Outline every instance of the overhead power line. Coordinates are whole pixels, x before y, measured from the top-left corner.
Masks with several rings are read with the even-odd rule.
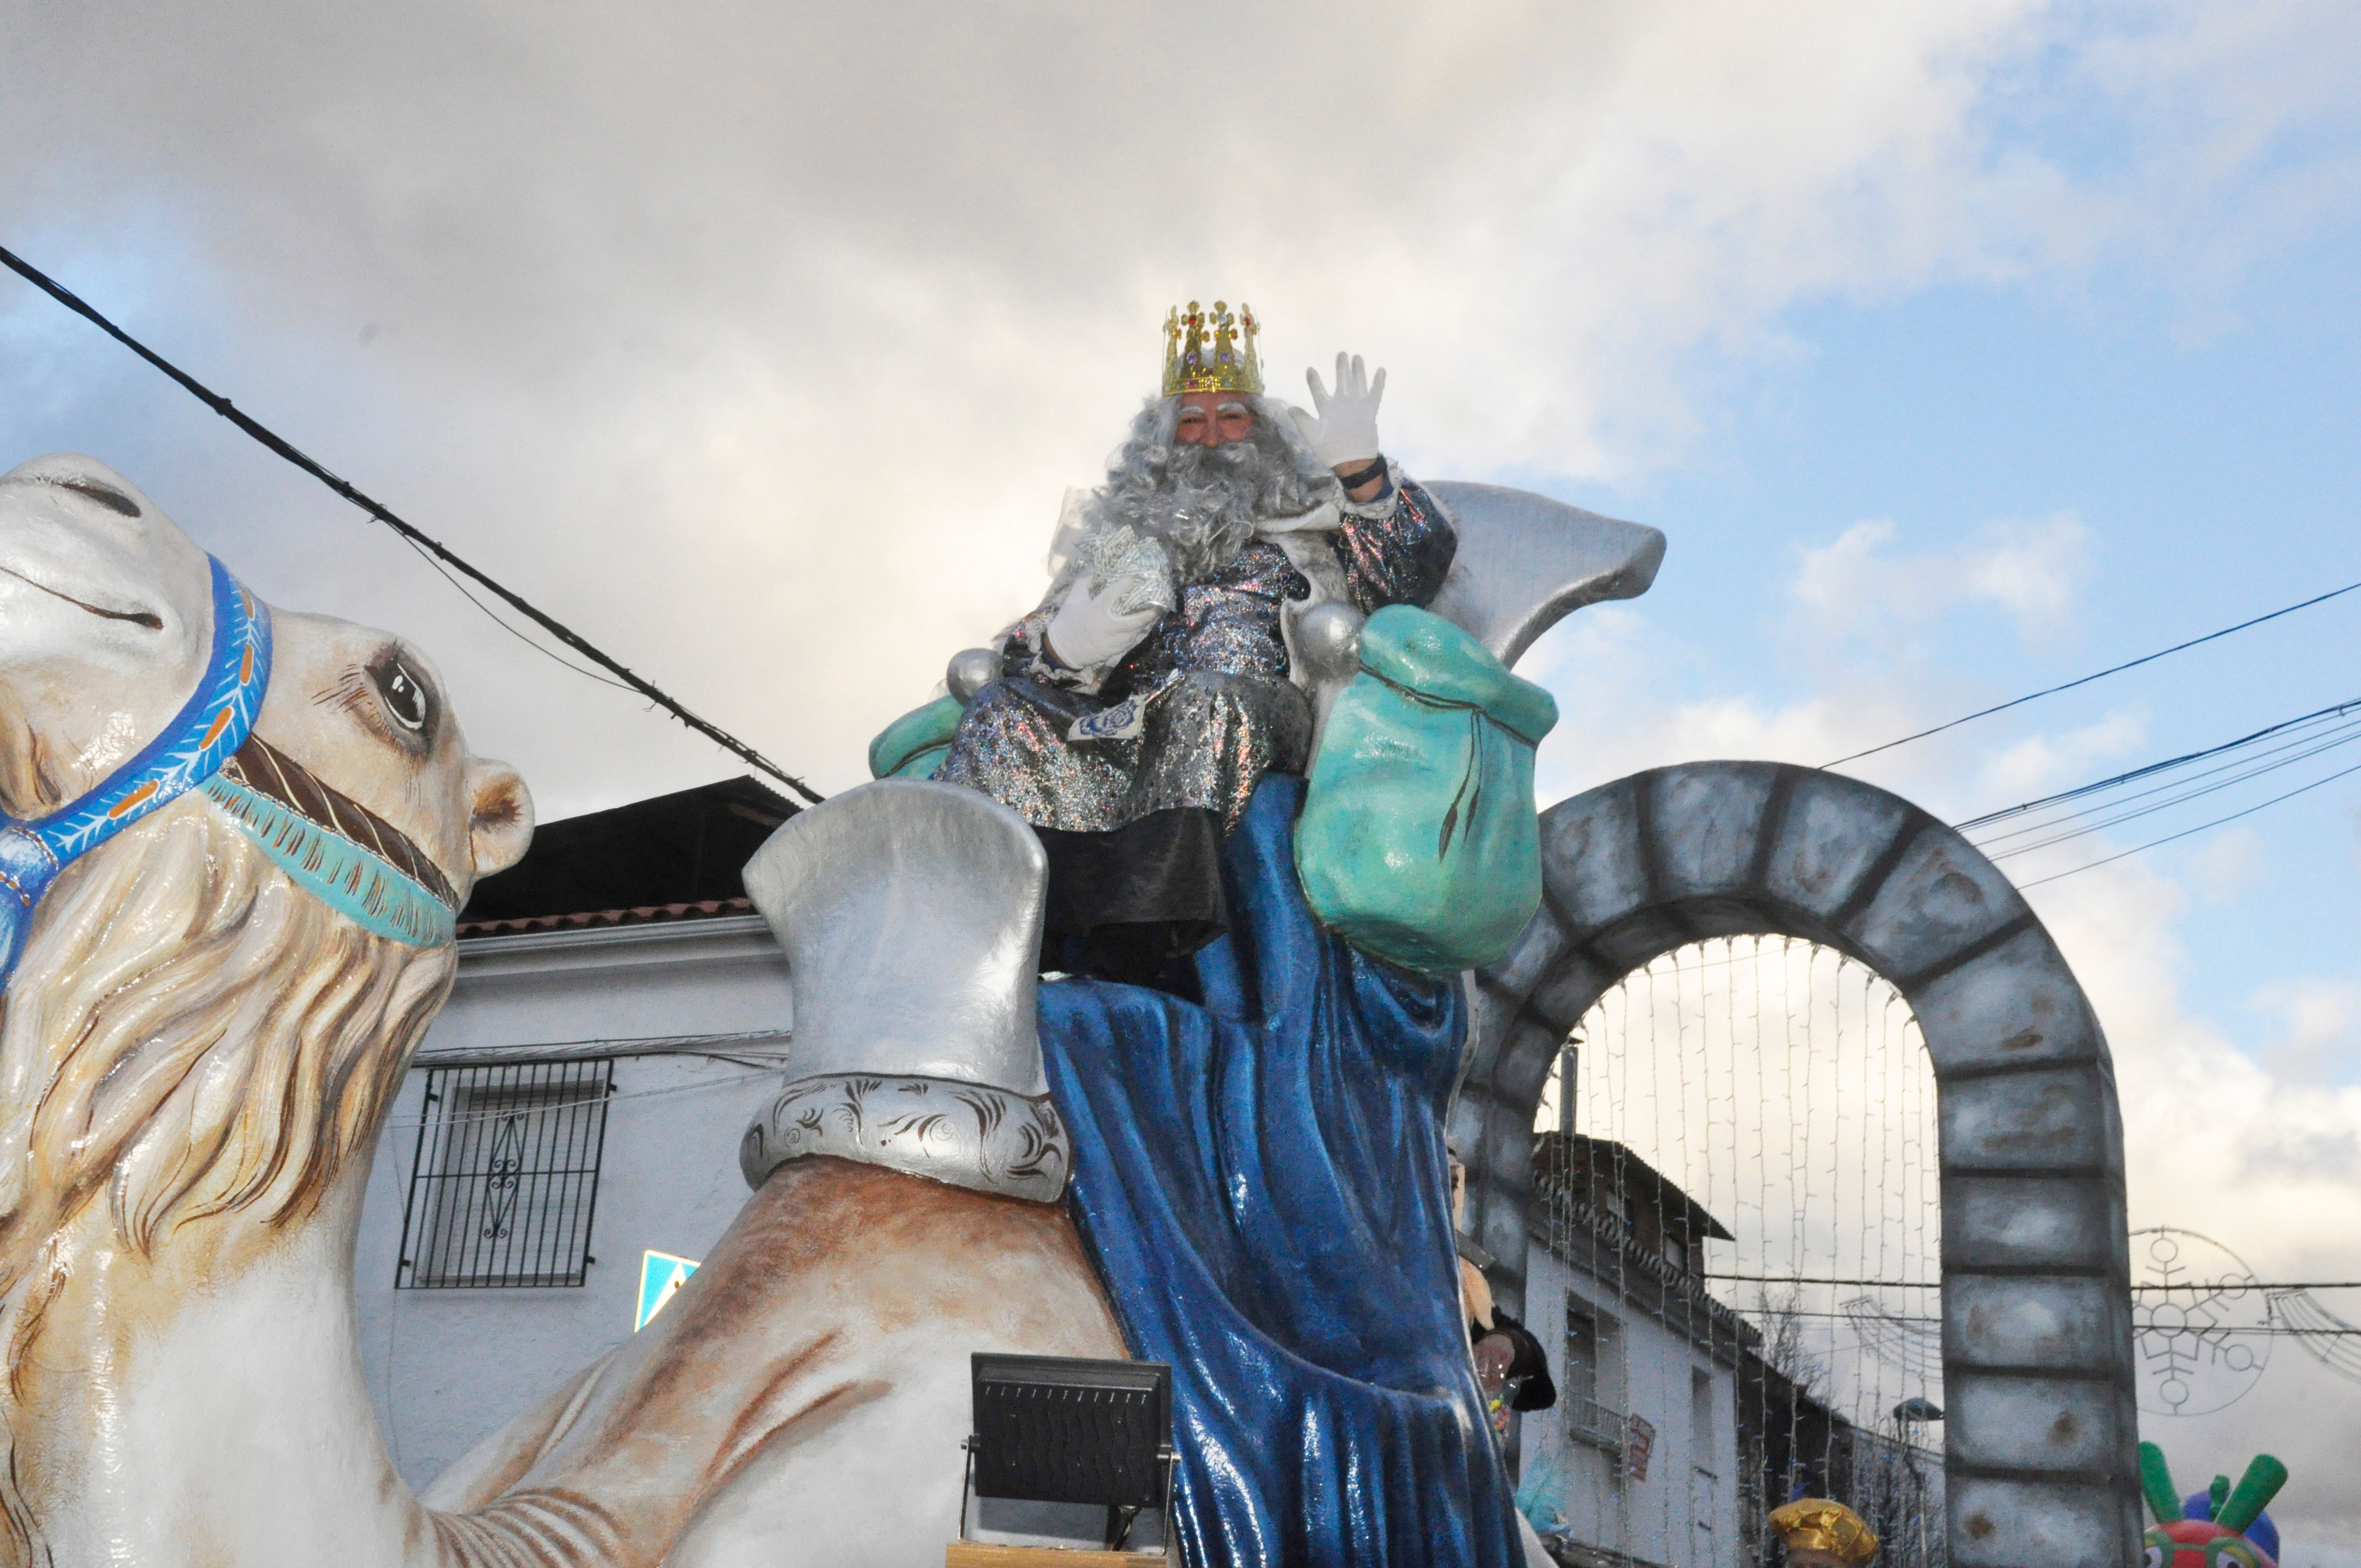
[[[2261,760],[2227,763],[2167,785],[2134,792],[2095,807],[2079,810],[1977,841],[1995,861],[2031,852],[2171,808],[2296,764],[2361,740],[2361,721],[2354,721],[2261,753]],[[2029,838],[2032,841],[1996,850],[1993,846]],[[2131,803],[2143,800],[2150,804],[2134,806]],[[2083,818],[2080,826],[2066,826]]]
[[[2233,740],[2143,766],[2057,794],[2015,805],[1951,825],[1959,831],[1969,832],[2055,805],[2071,801],[2244,748],[2266,739],[2326,718],[2338,718],[2361,707],[2361,697],[2266,727]]]
[[[2171,791],[2142,791],[2126,797],[2117,806],[2161,792],[2166,797],[2145,806],[2119,811],[2109,806],[2110,816],[2078,812],[2062,818],[1978,843],[1996,861],[2030,853],[2158,813],[2283,769],[2361,740],[2361,724],[2354,724],[2329,738],[2273,761],[2264,761],[2240,770],[2208,770],[2212,772],[2229,772],[2230,775],[2212,784],[2189,783]],[[1992,845],[2032,834],[2048,834],[2030,842],[1993,850]],[[2063,825],[2083,816],[2095,818],[2070,828]]]
[[[2063,807],[2069,808],[1975,841],[1995,861],[2048,848],[2209,795],[2361,740],[2361,697],[2265,727],[2235,740],[2164,760],[1952,825],[1964,833]],[[2361,767],[2347,767],[2239,810],[2019,886],[2031,888],[2109,863],[2237,819],[2361,771]],[[2161,777],[2212,759],[2226,759],[2211,767],[2131,793],[2108,795],[2125,784]],[[2072,803],[2087,800],[2095,804],[2076,808]],[[2252,751],[2270,740],[2279,743]]]
[[[688,728],[794,790],[814,805],[825,797],[754,749],[689,708],[382,505],[332,472],[137,339],[50,277],[5,247],[0,247],[0,262],[131,350],[253,439],[397,533],[414,549],[476,582],[563,643],[614,675],[626,687],[659,706]]]
[[[1951,720],[1835,760],[1822,766],[1832,768],[1905,745],[1976,720],[2047,696],[2075,688],[2201,645],[2361,589],[2359,581],[2220,630],[2072,680],[1972,712]]]
[[[1941,1281],[1711,1271],[1704,1271],[1702,1278],[1774,1285],[1811,1285],[1924,1289],[1938,1288]],[[2128,1288],[2135,1292],[2168,1293],[2231,1288],[2273,1292],[2323,1289],[2361,1289],[2361,1280],[2287,1282],[2238,1280],[2194,1284],[2134,1282]]]
[[[2356,764],[2244,809],[2155,839],[2135,848],[2046,877],[2018,884],[2020,892],[2117,861],[2240,818],[2361,771],[2361,764]]]

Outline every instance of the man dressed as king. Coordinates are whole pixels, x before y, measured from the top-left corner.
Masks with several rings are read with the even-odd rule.
[[[952,661],[951,695],[889,728],[871,754],[881,777],[920,773],[991,795],[1033,824],[1049,859],[1043,968],[1067,973],[1035,999],[1043,1075],[1071,1149],[1065,1199],[1133,1355],[1172,1367],[1175,1491],[1167,1528],[1181,1561],[1209,1568],[1336,1563],[1508,1568],[1523,1561],[1511,1484],[1494,1442],[1462,1311],[1443,1125],[1466,1036],[1466,1004],[1455,971],[1389,959],[1320,915],[1301,870],[1324,801],[1417,796],[1305,780],[1316,738],[1312,681],[1342,676],[1334,622],[1368,618],[1355,676],[1330,716],[1387,690],[1363,729],[1413,762],[1441,824],[1532,807],[1530,778],[1481,789],[1491,710],[1459,688],[1430,693],[1389,677],[1368,660],[1388,624],[1431,622],[1431,676],[1459,658],[1500,691],[1518,684],[1467,632],[1422,611],[1442,591],[1461,542],[1437,500],[1382,455],[1376,422],[1385,377],[1339,355],[1332,384],[1308,371],[1309,411],[1265,397],[1252,311],[1218,302],[1168,316],[1161,394],[1142,409],[1101,487],[1070,503],[1049,594],[988,652]]]
[[[1342,601],[1366,615],[1390,604],[1427,605],[1441,587],[1455,554],[1455,535],[1436,502],[1382,455],[1376,423],[1386,375],[1340,353],[1333,389],[1307,370],[1312,409],[1294,409],[1265,395],[1253,313],[1216,301],[1209,313],[1194,302],[1168,316],[1161,394],[1145,405],[1101,484],[1060,536],[1067,555],[1046,598],[1003,636],[1001,674],[970,700],[936,777],[988,793],[1040,829],[1052,869],[1047,920],[1049,966],[1148,984],[1227,928],[1219,854],[1265,772],[1301,773],[1308,762],[1313,709],[1290,642],[1295,620],[1316,604]]]

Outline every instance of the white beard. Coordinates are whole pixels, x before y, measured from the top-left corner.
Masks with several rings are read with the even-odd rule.
[[[1159,411],[1151,404],[1101,488],[1091,495],[1084,508],[1084,523],[1093,532],[1122,525],[1162,545],[1171,559],[1178,585],[1202,580],[1229,564],[1250,541],[1274,522],[1312,512],[1333,497],[1334,483],[1292,436],[1283,407],[1258,408],[1259,427],[1248,439],[1213,448],[1169,444],[1146,427]]]

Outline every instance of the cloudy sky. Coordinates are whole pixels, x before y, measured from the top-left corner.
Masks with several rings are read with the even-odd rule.
[[[1389,367],[1386,444],[1419,474],[1521,484],[1665,529],[1672,549],[1653,594],[1578,615],[1527,657],[1566,715],[1543,753],[1544,802],[1644,765],[1721,754],[1819,762],[2359,578],[2361,27],[2339,0],[1743,5],[57,5],[0,0],[0,242],[33,258],[316,455],[825,790],[857,782],[868,737],[931,691],[945,659],[1029,605],[1062,488],[1092,480],[1155,373],[1163,310],[1191,296],[1252,301],[1277,383],[1347,346]],[[2106,1018],[2126,1099],[2135,1218],[2234,1236],[2266,1277],[2360,1279],[2361,775],[2034,893]],[[14,280],[0,284],[0,455],[82,449],[119,466],[275,601],[404,630],[440,660],[477,748],[522,766],[548,818],[738,773],[730,759],[495,627],[399,544]],[[2361,594],[2223,642],[1869,761],[1858,772],[1960,818],[2361,695]],[[2361,1541],[2361,1514],[2333,1497],[2361,1439],[2361,1387],[2306,1384],[2291,1354],[2276,1400],[2163,1433],[2192,1472],[2276,1444],[2317,1542]],[[2206,819],[2196,808],[2010,863],[2029,881]],[[2334,754],[2220,804],[2224,812],[2326,772]]]

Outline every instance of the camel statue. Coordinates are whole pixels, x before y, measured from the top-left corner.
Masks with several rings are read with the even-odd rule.
[[[799,976],[796,1074],[741,1148],[752,1197],[664,1315],[412,1496],[390,1464],[369,1410],[356,1339],[352,1255],[370,1155],[401,1074],[453,980],[452,918],[475,880],[515,862],[531,837],[531,801],[514,771],[469,754],[431,663],[383,632],[263,607],[123,477],[87,457],[51,456],[0,476],[0,1564],[566,1568],[934,1563],[960,1525],[957,1454],[971,1351],[1120,1357],[1123,1337],[1060,1197],[1066,1157],[1031,1027],[1043,862],[1023,821],[984,797],[915,781],[866,786],[797,818],[748,874]],[[1576,604],[1644,588],[1662,536],[1598,519],[1572,562],[1550,556],[1533,497],[1490,508],[1466,486],[1468,558],[1516,568],[1454,581],[1457,618],[1507,659]]]
[[[1119,1355],[1120,1341],[1061,1211],[840,1159],[800,1160],[763,1185],[660,1333],[641,1335],[629,1367],[597,1367],[519,1426],[525,1442],[439,1487],[459,1508],[432,1508],[400,1482],[371,1418],[355,1335],[352,1254],[370,1153],[408,1059],[452,982],[451,917],[475,879],[514,863],[531,836],[531,803],[515,772],[470,754],[430,663],[395,638],[335,620],[268,609],[234,583],[135,486],[94,460],[57,455],[0,477],[0,809],[16,852],[158,747],[224,671],[233,698],[191,740],[230,746],[237,689],[255,697],[248,733],[217,776],[151,808],[137,801],[3,927],[16,950],[0,1020],[0,1561],[9,1564],[434,1565],[443,1568],[891,1561],[939,1556],[956,1500],[882,1519],[875,1499],[914,1489],[897,1420],[916,1397],[935,1417],[975,1347]],[[245,618],[247,686],[236,687],[240,648],[217,637],[225,616]],[[0,894],[34,886],[19,856],[0,855]]]

